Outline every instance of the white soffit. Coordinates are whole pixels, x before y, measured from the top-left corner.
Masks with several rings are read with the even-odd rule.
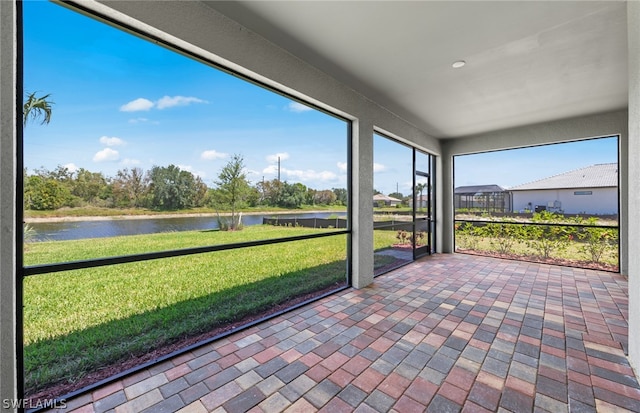
[[[571,117],[622,109],[627,106],[627,56],[626,3],[617,1],[586,1],[576,2],[554,1],[512,1],[508,2],[462,1],[204,1],[211,7],[389,109],[433,136],[441,138],[457,137]],[[467,62],[462,68],[454,69],[451,64],[460,60]]]

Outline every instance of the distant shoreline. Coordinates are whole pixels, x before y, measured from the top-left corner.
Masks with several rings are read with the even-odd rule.
[[[185,218],[204,217],[215,217],[219,215],[215,213],[186,213],[184,214],[152,214],[130,215],[96,216],[74,216],[52,217],[28,217],[24,218],[24,223],[45,223],[68,222],[97,221],[120,220],[153,219]],[[261,211],[241,212],[242,215],[272,215],[295,214],[330,213],[346,213],[346,211],[316,210],[303,210],[299,211]],[[230,216],[231,213],[226,212],[218,214],[221,216]]]

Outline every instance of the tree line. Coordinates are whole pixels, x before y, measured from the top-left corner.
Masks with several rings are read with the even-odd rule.
[[[38,169],[29,175],[24,170],[24,209],[35,210],[51,210],[67,207],[146,208],[156,210],[176,210],[203,207],[235,211],[247,207],[266,206],[288,208],[299,208],[305,205],[347,205],[347,190],[343,188],[316,190],[297,182],[291,183],[275,179],[251,184],[244,173],[243,157],[235,154],[230,161],[221,169],[214,187],[208,187],[200,177],[175,165],[163,166],[153,166],[148,172],[138,167],[121,169],[111,178],[100,172],[92,172],[83,168],[72,170],[63,166],[57,166],[54,170]]]

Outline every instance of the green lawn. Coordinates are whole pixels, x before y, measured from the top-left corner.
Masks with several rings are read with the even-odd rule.
[[[259,313],[296,296],[346,281],[347,235],[331,237],[135,263],[31,276],[24,280],[24,327],[26,392],[31,393],[57,382],[73,381],[96,369],[149,351],[182,338],[200,333],[251,314]],[[74,241],[28,243],[25,253],[25,265],[79,260],[102,257],[299,235],[327,231],[303,228],[253,226],[237,232],[182,232]]]

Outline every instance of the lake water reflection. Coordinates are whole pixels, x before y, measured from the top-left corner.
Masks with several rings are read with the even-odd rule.
[[[207,216],[205,217],[182,217],[160,218],[128,219],[111,219],[95,221],[61,222],[37,223],[29,223],[35,233],[31,241],[54,241],[108,237],[166,232],[201,230],[210,230],[219,228],[215,216]],[[279,217],[288,218],[327,218],[332,215],[336,215],[335,211],[314,213],[278,214]],[[264,217],[273,217],[275,214],[266,214],[262,215],[242,215],[242,221],[245,226],[262,224]],[[338,213],[340,217],[345,213]]]

